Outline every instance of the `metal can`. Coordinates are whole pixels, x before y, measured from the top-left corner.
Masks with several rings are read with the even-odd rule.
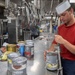
[[[46,59],[46,68],[49,70],[53,70],[51,71],[56,70],[57,70],[58,66],[58,60],[57,62],[58,57],[57,56],[57,52],[49,52],[48,54],[47,52]]]
[[[26,69],[27,65],[27,58],[20,56],[21,57],[14,58],[12,61],[13,65],[12,63],[12,75],[27,75]]]
[[[34,55],[34,44],[33,40],[26,40],[25,51],[25,56],[29,58],[33,57]]]
[[[7,47],[7,51],[17,52],[17,46],[14,44],[8,44]]]
[[[12,59],[13,61],[13,59],[20,56],[21,55],[15,52],[11,52],[11,53],[7,55],[7,59],[8,57],[7,61],[8,67],[8,71],[12,72],[11,71]]]
[[[31,47],[29,45],[25,45],[25,55],[27,58],[31,58]]]

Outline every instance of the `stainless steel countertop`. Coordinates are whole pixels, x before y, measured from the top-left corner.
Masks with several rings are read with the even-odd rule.
[[[45,42],[47,41],[45,39],[41,40],[36,39],[35,41],[34,48],[34,58],[30,60],[27,61],[27,75],[58,75],[56,74],[58,73],[49,71],[45,68],[45,64],[46,64],[44,60],[44,54],[43,56],[44,51],[47,47]],[[0,75],[7,75],[7,68],[8,66],[7,65],[7,61],[2,62],[4,61],[0,61]],[[8,75],[12,75],[10,74],[8,74]]]

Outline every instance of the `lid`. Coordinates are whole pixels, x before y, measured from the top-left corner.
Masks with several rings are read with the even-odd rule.
[[[57,55],[58,52],[56,51],[50,51],[52,52],[48,52],[47,55],[52,56],[50,55],[54,56]]]
[[[24,46],[25,45],[25,41],[19,41],[17,45],[20,46]]]
[[[27,58],[21,56],[16,58],[15,57],[12,61],[14,66],[15,65],[22,65],[26,64],[27,60]]]
[[[26,40],[26,42],[33,42],[33,40]]]
[[[29,43],[34,43],[33,40],[26,40],[27,45]]]
[[[10,59],[12,59],[20,56],[21,55],[15,52],[13,52],[9,54],[6,56]]]
[[[34,45],[26,44],[25,47],[34,47]]]

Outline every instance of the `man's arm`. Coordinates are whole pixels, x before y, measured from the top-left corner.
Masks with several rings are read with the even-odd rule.
[[[71,53],[75,54],[75,45],[73,45],[62,37],[63,36],[57,35],[55,35],[55,41],[60,44],[63,44]]]
[[[55,46],[58,45],[53,43],[52,44],[48,50],[47,49],[48,52],[53,51],[55,50]]]

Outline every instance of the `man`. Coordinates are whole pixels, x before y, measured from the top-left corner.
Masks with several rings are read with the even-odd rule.
[[[75,75],[75,20],[73,12],[74,12],[73,9],[68,1],[66,1],[61,3],[56,7],[56,11],[60,18],[60,20],[64,23],[58,27],[58,35],[55,35],[55,38],[50,48],[48,48],[50,49],[46,51],[45,50],[44,55],[46,59],[46,53],[54,50],[54,48],[56,45],[57,44],[61,45],[60,46],[61,54],[60,52],[61,56],[61,60],[63,69],[63,75]]]

